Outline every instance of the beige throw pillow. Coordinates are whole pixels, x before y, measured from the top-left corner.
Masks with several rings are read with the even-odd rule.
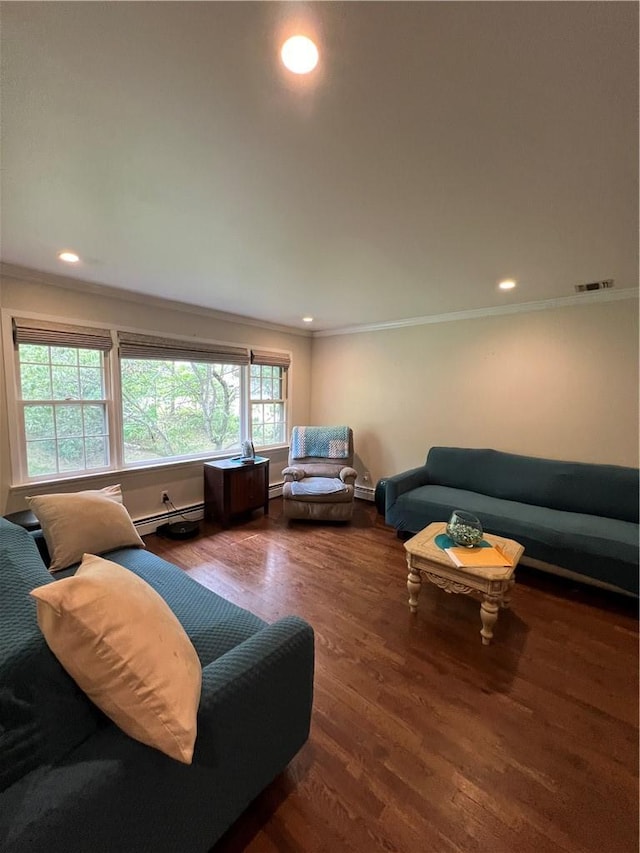
[[[49,494],[25,498],[27,503],[40,522],[51,558],[50,571],[55,572],[80,561],[85,552],[99,554],[121,547],[145,547],[126,509],[123,505],[120,485],[113,485],[100,490],[90,490],[73,493]]]
[[[184,763],[191,764],[197,729],[196,721],[201,689],[201,667],[197,654],[184,629],[163,598],[148,584],[132,572],[112,562],[93,555],[85,555],[76,575],[34,589],[31,594],[37,601],[38,623],[49,647],[77,684],[102,711],[128,735]]]

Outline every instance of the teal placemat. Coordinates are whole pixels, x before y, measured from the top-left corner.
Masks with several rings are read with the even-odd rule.
[[[446,534],[438,534],[435,538],[435,544],[442,550],[453,547],[457,547],[455,542]],[[481,540],[476,547],[491,547],[491,544],[485,540]]]

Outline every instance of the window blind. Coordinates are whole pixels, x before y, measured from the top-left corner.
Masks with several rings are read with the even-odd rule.
[[[38,320],[12,318],[14,344],[28,344],[62,346],[67,346],[108,351],[112,348],[112,338],[109,330],[54,323]]]
[[[248,348],[205,343],[197,341],[187,341],[130,333],[118,332],[120,357],[132,359],[159,359],[192,361],[228,364],[248,365],[250,360]]]
[[[289,355],[285,353],[281,353],[263,350],[251,350],[251,363],[259,365],[272,366],[280,367],[286,370],[290,367],[291,360]]]

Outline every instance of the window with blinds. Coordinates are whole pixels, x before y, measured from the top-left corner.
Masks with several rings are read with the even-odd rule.
[[[26,473],[28,478],[43,478],[106,469],[110,467],[110,452],[107,383],[107,361],[105,357],[112,345],[110,331],[72,327],[55,324],[48,325],[29,320],[14,320],[13,331],[18,363],[19,413],[23,430]]]
[[[17,404],[20,422],[19,439],[20,479],[36,481],[96,471],[186,459],[239,453],[242,441],[249,438],[258,449],[287,443],[287,381],[291,358],[285,353],[244,347],[52,323],[15,318],[13,324],[16,365]]]
[[[159,459],[187,457],[200,454],[215,454],[239,451],[242,438],[241,403],[243,384],[242,369],[249,364],[249,351],[245,348],[207,345],[197,342],[121,333],[119,339],[122,404],[123,450],[125,464]]]
[[[287,373],[290,363],[289,355],[265,351],[251,350],[250,387],[251,427],[254,444],[261,446],[277,445],[286,443],[287,431],[286,413],[287,383]]]

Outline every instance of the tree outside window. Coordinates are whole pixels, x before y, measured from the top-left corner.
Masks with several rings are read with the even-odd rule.
[[[240,447],[240,389],[241,367],[236,365],[171,360],[124,358],[120,361],[122,390],[124,462],[131,463],[162,458],[177,457],[234,450]]]
[[[18,349],[19,373],[26,453],[27,473],[29,477],[48,476],[106,468],[109,464],[109,444],[105,392],[104,354],[99,350],[36,344],[19,344]]]

